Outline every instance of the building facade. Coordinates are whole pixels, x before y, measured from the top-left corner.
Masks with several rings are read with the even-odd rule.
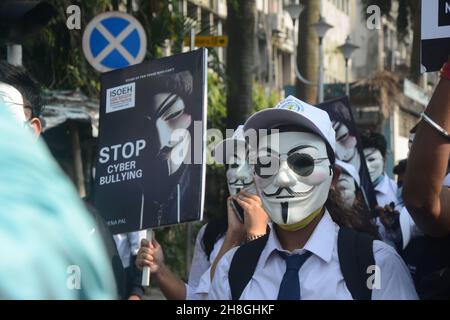
[[[409,131],[419,119],[420,113],[425,107],[429,99],[424,89],[414,85],[408,79],[413,39],[412,29],[402,39],[398,39],[396,20],[398,16],[398,1],[394,1],[389,15],[377,17],[367,22],[376,12],[367,9],[361,0],[320,0],[321,4],[321,14],[332,27],[326,34],[323,41],[324,49],[324,76],[326,92],[325,99],[343,95],[345,80],[345,60],[339,49],[348,36],[353,44],[359,46],[349,61],[349,81],[352,85],[352,89],[361,82],[360,86],[370,86],[370,79],[379,73],[387,71],[397,77],[397,97],[389,102],[387,118],[386,112],[373,96],[365,99],[351,99],[355,119],[361,128],[382,132],[387,138],[389,148],[386,171],[390,174],[395,163],[407,156]],[[256,0],[256,15],[255,76],[256,81],[269,89],[276,90],[284,95],[292,92],[296,75],[295,48],[298,37],[298,21],[295,27],[289,14],[285,9],[288,4],[299,3],[299,0]],[[180,4],[182,12],[196,22],[196,32],[201,34],[226,35],[226,23],[227,11],[226,0],[181,0]],[[226,49],[218,48],[218,54],[222,62],[226,63]],[[372,96],[381,95],[377,90],[368,92]]]

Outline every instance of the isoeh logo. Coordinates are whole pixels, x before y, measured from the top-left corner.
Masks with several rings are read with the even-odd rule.
[[[450,0],[439,0],[439,11],[438,26],[449,26],[450,24]]]
[[[106,93],[106,113],[110,113],[134,107],[135,105],[135,82],[123,85],[108,89]]]
[[[110,97],[115,97],[117,95],[127,94],[131,94],[133,91],[133,86],[125,86],[127,87],[118,88],[120,89],[115,89],[110,92]]]

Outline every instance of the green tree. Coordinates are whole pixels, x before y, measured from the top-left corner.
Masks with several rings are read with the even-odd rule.
[[[318,47],[318,38],[310,24],[316,23],[318,21],[320,14],[320,2],[315,0],[301,0],[301,2],[305,7],[299,19],[298,46],[297,47],[297,65],[302,76],[313,83],[317,83],[318,79],[319,56]],[[296,77],[296,94],[298,98],[312,104],[315,104],[317,100],[317,86],[305,84]]]
[[[91,67],[84,57],[82,50],[82,37],[84,29],[91,19],[99,13],[112,10],[120,1],[106,0],[47,0],[56,9],[57,15],[46,27],[27,39],[23,45],[24,55],[24,64],[47,89],[80,89],[90,96],[97,96],[100,88],[99,79],[100,74]],[[182,42],[189,29],[186,25],[185,19],[178,10],[178,0],[151,0],[149,1],[141,1],[138,12],[131,12],[142,24],[147,34],[147,49],[146,60],[161,57],[164,44],[167,39],[172,40],[174,54],[182,51]],[[66,8],[71,5],[78,5],[81,10],[81,30],[69,30],[66,26]],[[121,1],[126,4],[131,2]]]

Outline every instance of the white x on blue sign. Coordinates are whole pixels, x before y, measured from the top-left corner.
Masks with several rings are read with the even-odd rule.
[[[124,67],[142,62],[145,56],[146,50],[146,39],[145,32],[142,26],[133,16],[119,12],[107,12],[99,15],[92,19],[86,27],[83,36],[83,51],[86,58],[93,67],[100,72],[104,72]]]

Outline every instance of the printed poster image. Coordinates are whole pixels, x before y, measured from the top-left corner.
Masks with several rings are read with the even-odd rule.
[[[95,205],[114,234],[170,225],[202,219],[205,171],[205,155],[204,136],[206,132],[206,71],[207,53],[206,48],[152,61],[103,74],[101,78],[100,118],[99,139],[95,177]]]
[[[421,72],[430,72],[439,71],[450,55],[450,0],[422,0],[421,11]]]
[[[374,209],[377,204],[375,193],[371,182],[369,173],[364,156],[361,141],[353,116],[347,96],[341,98],[333,99],[317,105],[317,107],[327,112],[333,125],[333,127],[336,133],[336,158],[342,161],[350,164],[354,166],[360,177],[361,189],[366,203],[369,209]]]

